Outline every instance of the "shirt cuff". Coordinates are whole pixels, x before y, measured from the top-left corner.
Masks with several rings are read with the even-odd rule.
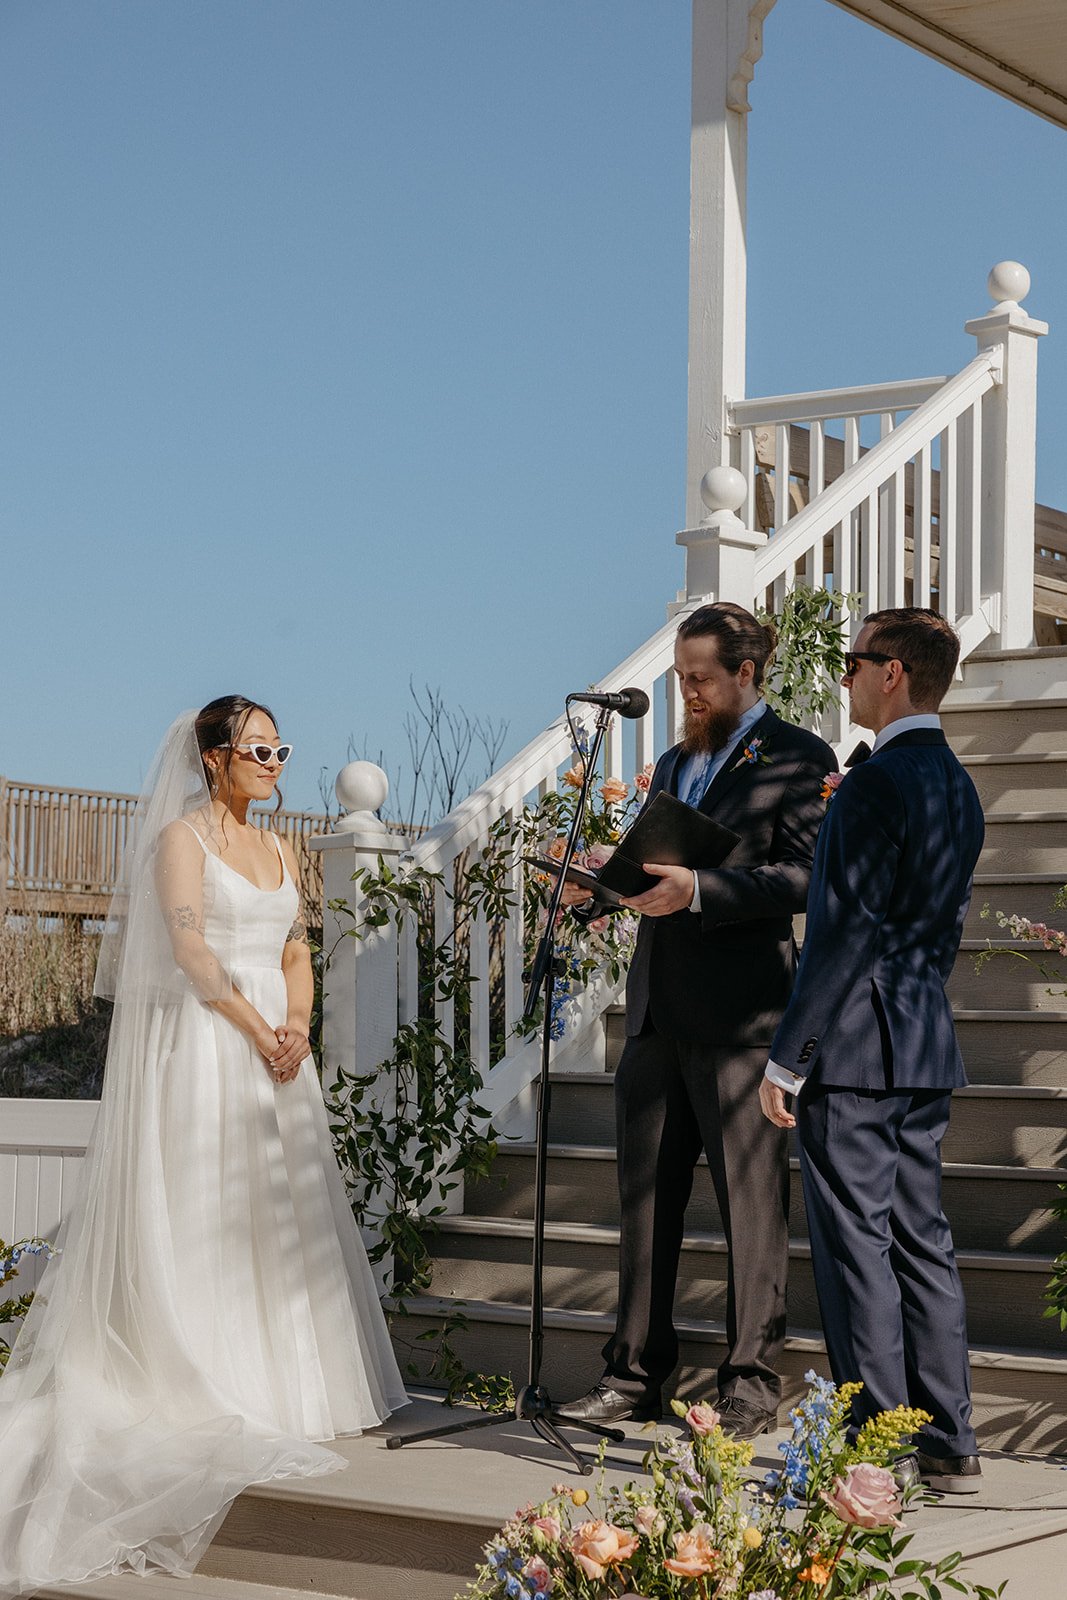
[[[694,888],[692,897],[689,906],[691,912],[699,914],[701,911],[701,901],[699,877],[695,869],[693,872]]]
[[[806,1081],[806,1078],[787,1069],[772,1060],[769,1060],[764,1075],[766,1079],[786,1092],[794,1095],[800,1092]]]

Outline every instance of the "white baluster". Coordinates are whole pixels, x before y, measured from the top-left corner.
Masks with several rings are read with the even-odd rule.
[[[931,604],[932,572],[932,478],[931,447],[924,444],[915,460],[913,472],[913,605],[929,608]]]
[[[960,569],[961,583],[961,617],[972,615],[979,609],[981,598],[982,501],[982,406],[979,402],[969,408],[964,433],[964,450],[961,489],[960,525],[961,545]]]
[[[939,605],[942,615],[954,624],[959,615],[958,574],[959,569],[958,464],[958,425],[954,419],[941,435],[940,464],[940,500],[939,504],[940,554],[938,587]]]
[[[789,424],[777,424],[775,430],[775,479],[774,504],[775,532],[779,532],[786,524],[791,512],[790,495],[791,440]]]

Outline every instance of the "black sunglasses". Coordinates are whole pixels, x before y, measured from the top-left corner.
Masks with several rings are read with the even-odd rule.
[[[893,660],[900,660],[900,664],[904,672],[910,672],[912,669],[910,665],[899,658],[880,653],[866,652],[845,652],[844,659],[846,676],[854,676],[858,669],[858,663],[863,660],[882,663],[887,663]]]

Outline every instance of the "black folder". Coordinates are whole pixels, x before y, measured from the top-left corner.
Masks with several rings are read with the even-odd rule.
[[[572,866],[567,879],[588,888],[603,904],[614,906],[623,898],[632,898],[654,887],[662,880],[642,870],[644,862],[683,866],[691,869],[712,868],[720,866],[742,837],[695,808],[662,791],[643,808],[616,847],[614,854],[599,872]],[[539,868],[558,876],[560,863],[546,857],[526,858]]]

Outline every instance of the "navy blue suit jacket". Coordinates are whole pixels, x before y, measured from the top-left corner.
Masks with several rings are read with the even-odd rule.
[[[939,730],[908,729],[846,774],[829,805],[816,850],[802,954],[793,993],[771,1047],[771,1059],[815,1083],[866,1090],[950,1089],[966,1082],[945,986],[956,956],[985,830],[977,792]]]

